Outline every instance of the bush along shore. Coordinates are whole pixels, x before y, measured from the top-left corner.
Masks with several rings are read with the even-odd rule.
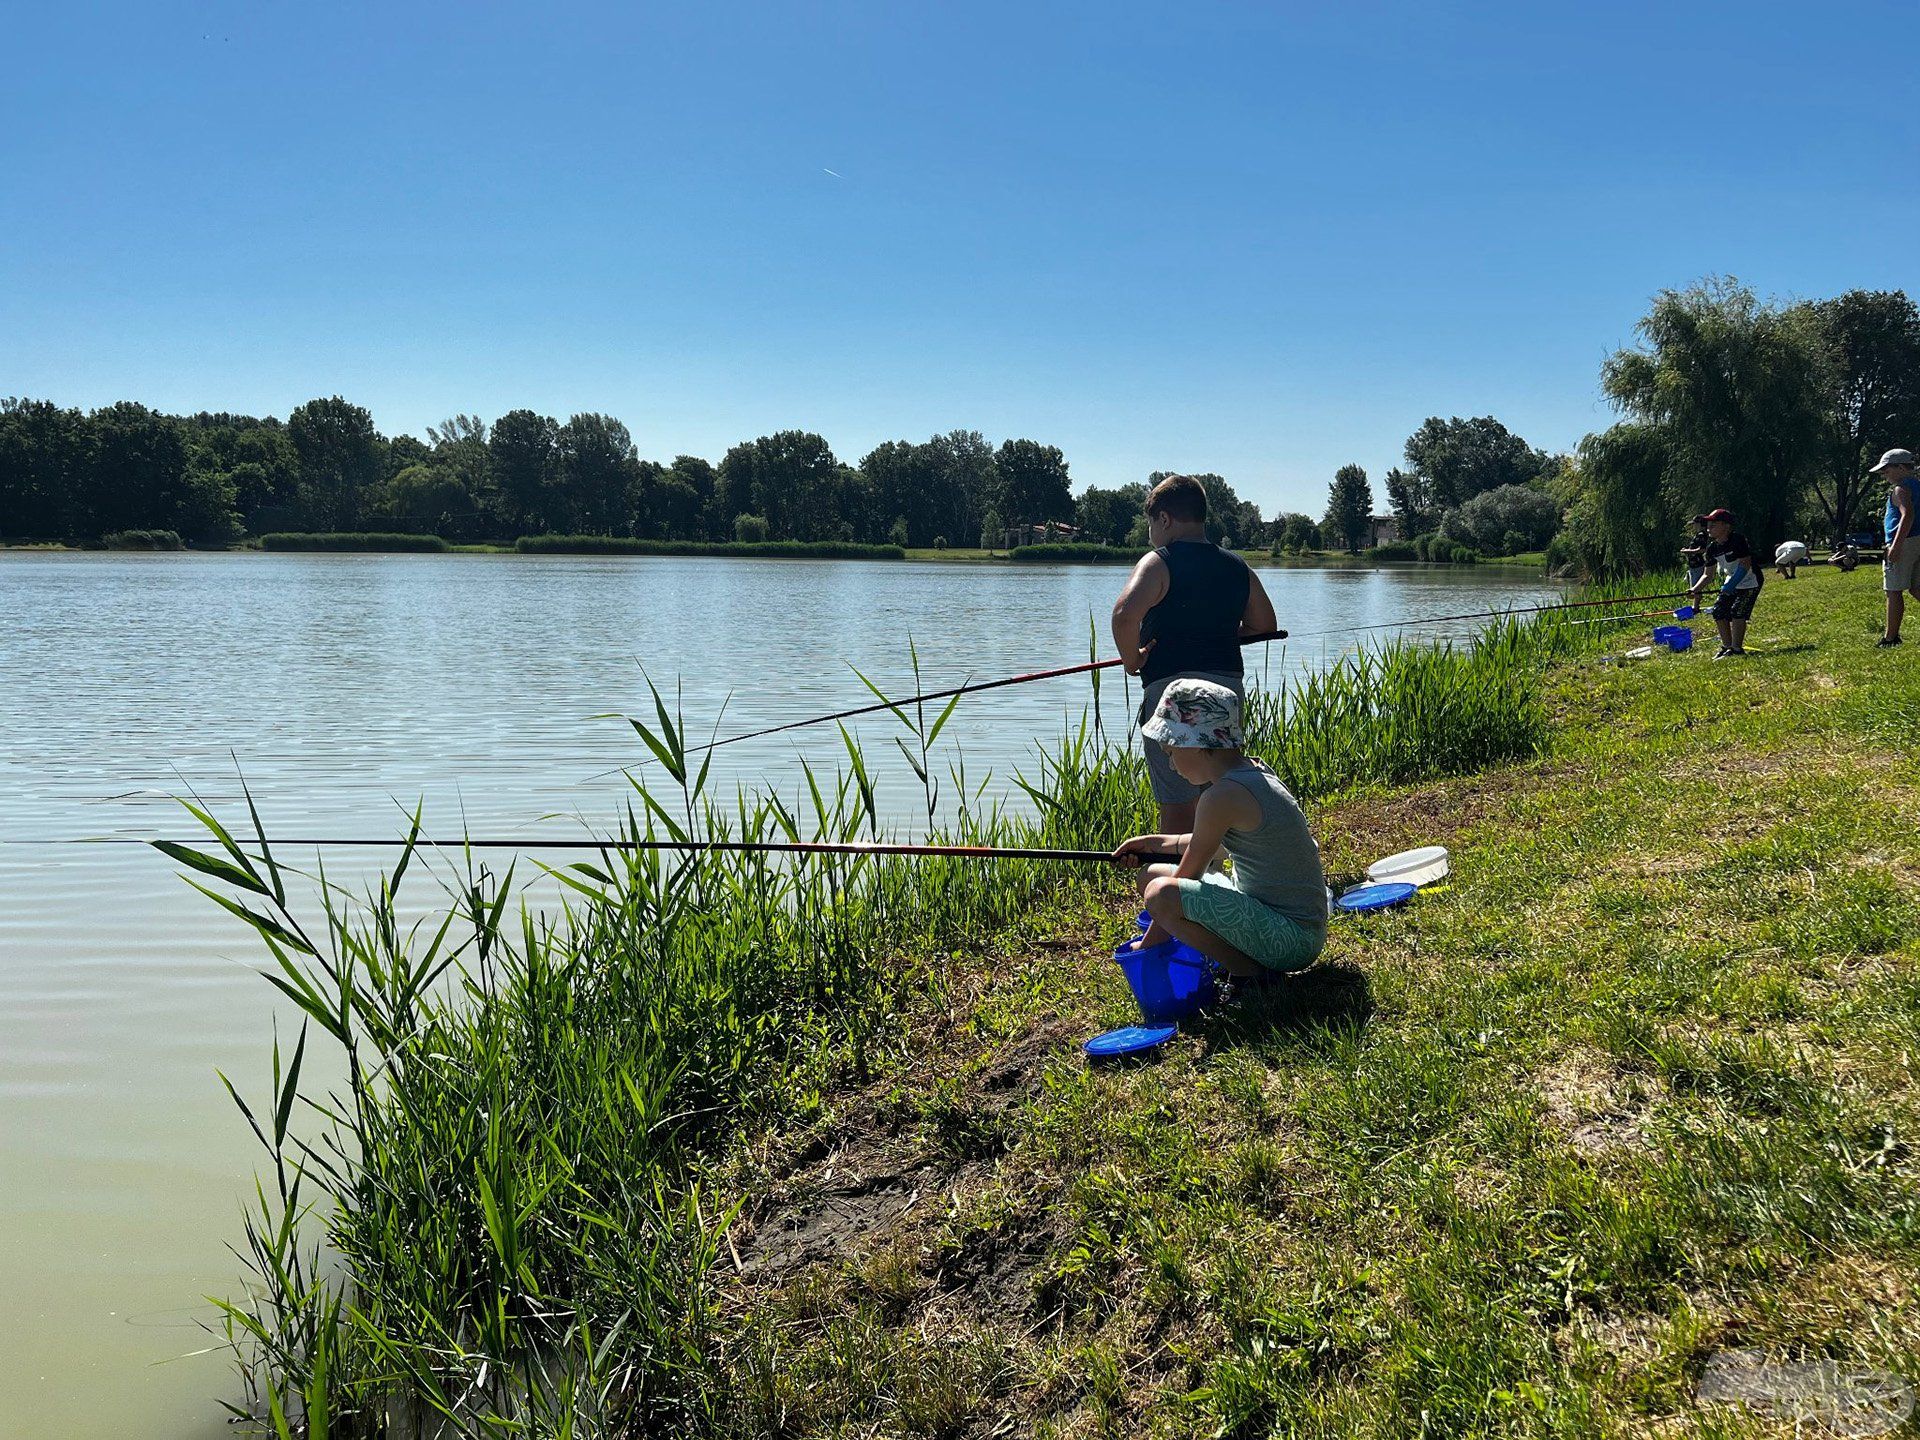
[[[819,541],[743,541],[721,542],[674,541],[586,535],[543,535],[519,538],[514,548],[520,553],[543,554],[691,556],[725,556],[755,558],[799,558],[905,560],[907,551],[898,545]]]
[[[573,902],[563,914],[517,915],[512,875],[457,867],[443,920],[409,932],[395,910],[427,858],[412,853],[357,907],[303,899],[259,835],[176,853],[251,915],[305,1024],[237,1094],[267,1156],[228,1327],[250,1416],[269,1429],[338,1435],[1270,1435],[1746,1433],[1733,1413],[1697,1413],[1692,1387],[1714,1350],[1735,1344],[1913,1374],[1920,1211],[1911,1147],[1920,839],[1907,817],[1920,797],[1920,688],[1910,655],[1870,649],[1877,596],[1864,580],[1819,571],[1765,593],[1744,662],[1688,654],[1610,665],[1651,624],[1505,624],[1468,647],[1387,647],[1263,697],[1251,709],[1254,745],[1307,801],[1335,876],[1406,845],[1447,843],[1454,877],[1401,912],[1337,921],[1320,965],[1190,1026],[1154,1066],[1090,1070],[1076,1042],[1134,1014],[1110,956],[1134,909],[1120,878],[1101,867],[838,857],[792,865],[716,850],[684,862],[612,850],[558,872]],[[626,836],[833,837],[876,834],[875,764],[850,740],[843,769],[758,798],[715,800],[664,704],[638,727],[668,780],[636,794]],[[1023,777],[1036,818],[962,807],[953,838],[1096,848],[1148,825],[1139,757],[1080,725]],[[915,786],[977,796],[940,723],[903,710]]]
[[[438,553],[445,553],[453,549],[449,542],[435,535],[374,532],[272,532],[259,537],[259,547],[266,551],[298,552]]]

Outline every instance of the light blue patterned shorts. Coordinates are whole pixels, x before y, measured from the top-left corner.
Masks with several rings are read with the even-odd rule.
[[[1325,943],[1325,928],[1312,929],[1239,890],[1228,876],[1209,871],[1199,880],[1177,878],[1183,916],[1214,933],[1265,967],[1278,971],[1299,970],[1313,963]]]

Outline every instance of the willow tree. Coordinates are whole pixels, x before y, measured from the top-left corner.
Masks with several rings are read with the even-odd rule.
[[[1735,510],[1749,536],[1768,546],[1782,538],[1807,488],[1826,462],[1831,365],[1819,327],[1807,306],[1784,307],[1760,301],[1752,290],[1728,279],[1709,279],[1687,289],[1662,291],[1636,328],[1645,348],[1618,352],[1605,365],[1602,384],[1611,401],[1635,422],[1658,427],[1669,457],[1664,476],[1677,513],[1722,504]]]
[[[1677,564],[1681,526],[1686,516],[1669,480],[1673,455],[1663,427],[1625,422],[1586,437],[1557,483],[1569,511],[1564,532],[1587,573],[1603,576],[1636,574]]]
[[[1813,492],[1837,540],[1853,528],[1864,502],[1879,488],[1865,470],[1883,450],[1920,444],[1920,310],[1903,291],[1873,292],[1856,290],[1806,307],[1827,346],[1831,366],[1828,417],[1828,456],[1823,473],[1813,477]]]

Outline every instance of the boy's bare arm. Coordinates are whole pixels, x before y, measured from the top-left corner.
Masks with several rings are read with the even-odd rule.
[[[1156,554],[1149,553],[1136,564],[1113,609],[1111,627],[1117,653],[1128,674],[1138,674],[1146,662],[1146,651],[1140,646],[1140,630],[1146,614],[1167,595],[1169,578],[1164,561]]]
[[[1196,812],[1194,827],[1175,873],[1177,878],[1197,880],[1203,875],[1221,848],[1227,831],[1237,823],[1243,828],[1250,828],[1258,823],[1258,805],[1245,789],[1236,783],[1211,784],[1202,794]]]
[[[1249,593],[1246,609],[1240,624],[1240,635],[1268,634],[1278,629],[1277,618],[1273,605],[1257,573],[1249,569]]]

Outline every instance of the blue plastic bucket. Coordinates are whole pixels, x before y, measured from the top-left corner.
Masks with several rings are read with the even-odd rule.
[[[1151,927],[1152,917],[1148,911],[1143,910],[1137,914],[1137,928],[1139,932],[1143,933]]]
[[[1653,643],[1657,646],[1663,645],[1675,652],[1687,650],[1691,645],[1693,639],[1691,628],[1686,626],[1660,626],[1653,629]]]
[[[1149,1021],[1173,1021],[1189,1015],[1215,1000],[1215,987],[1212,962],[1178,940],[1170,940],[1143,950],[1132,942],[1117,949],[1114,956],[1132,990],[1144,1018]]]

